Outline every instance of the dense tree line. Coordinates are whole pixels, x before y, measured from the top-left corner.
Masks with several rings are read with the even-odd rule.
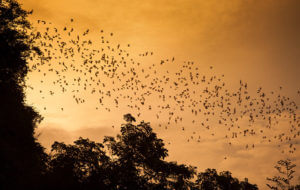
[[[247,179],[240,181],[232,176],[229,171],[218,172],[214,169],[208,169],[204,172],[197,173],[196,168],[174,162],[169,162],[164,159],[168,156],[168,151],[165,147],[163,141],[153,131],[149,123],[143,122],[135,125],[135,118],[129,114],[124,115],[125,124],[121,126],[120,134],[115,137],[106,136],[101,143],[95,142],[88,139],[80,138],[70,145],[60,142],[54,143],[50,154],[46,154],[43,147],[34,139],[34,129],[42,118],[33,108],[25,104],[25,96],[24,91],[25,77],[28,71],[28,65],[27,60],[30,52],[40,53],[39,49],[33,45],[34,41],[27,32],[32,28],[27,20],[27,16],[32,13],[22,9],[16,0],[1,0],[0,5],[0,189],[91,189],[151,189],[155,190],[168,189],[205,189],[209,190],[220,189],[236,190],[243,189],[257,189],[256,185],[249,183]]]
[[[124,117],[127,122],[121,126],[121,133],[115,137],[105,137],[102,143],[97,143],[81,137],[70,146],[60,142],[55,142],[52,146],[52,150],[48,162],[48,172],[46,176],[49,183],[43,189],[49,188],[50,189],[149,189],[213,189],[233,189],[257,189],[256,185],[251,184],[246,180],[241,182],[237,179],[232,177],[230,171],[225,171],[218,174],[216,170],[212,169],[208,169],[204,172],[197,174],[196,181],[192,180],[196,174],[196,169],[192,166],[188,166],[174,162],[170,162],[163,160],[168,156],[168,152],[164,145],[163,140],[158,138],[151,128],[149,123],[144,122],[134,125],[134,117],[127,113]]]

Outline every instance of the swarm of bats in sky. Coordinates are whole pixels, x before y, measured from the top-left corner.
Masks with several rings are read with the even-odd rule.
[[[233,140],[250,136],[260,136],[261,141],[246,144],[245,149],[251,149],[261,142],[276,142],[277,146],[288,146],[288,153],[294,153],[296,149],[295,144],[300,134],[300,119],[297,115],[297,106],[295,102],[282,94],[282,87],[268,93],[261,87],[254,91],[250,91],[247,82],[239,81],[239,87],[235,89],[227,87],[224,74],[216,75],[211,65],[204,75],[198,65],[191,61],[178,63],[175,57],[168,58],[149,64],[147,58],[155,55],[151,50],[136,55],[130,52],[130,44],[123,45],[111,42],[114,37],[113,33],[108,33],[102,30],[98,31],[99,37],[91,39],[89,29],[80,34],[72,26],[73,18],[67,26],[60,28],[41,20],[37,21],[39,30],[32,31],[31,35],[42,52],[42,56],[33,51],[30,58],[30,72],[40,72],[44,78],[39,79],[41,83],[49,82],[56,87],[56,91],[52,90],[43,91],[29,86],[28,87],[40,94],[43,99],[46,95],[55,95],[68,92],[77,104],[87,103],[87,98],[82,97],[83,92],[95,95],[99,101],[95,103],[95,109],[109,112],[113,109],[118,109],[125,106],[136,113],[138,117],[145,111],[154,112],[158,121],[164,120],[159,126],[168,129],[173,126],[179,126],[181,133],[191,126],[182,125],[187,114],[195,129],[187,140],[191,142],[201,142],[197,129],[211,131],[212,136],[223,128],[222,137],[228,139],[228,145]],[[136,60],[137,58],[146,60],[147,64]],[[64,111],[64,107],[59,107],[60,111]],[[284,125],[279,122],[285,121]],[[284,131],[279,129],[284,127]]]

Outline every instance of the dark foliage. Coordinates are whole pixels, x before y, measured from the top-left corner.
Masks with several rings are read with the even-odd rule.
[[[44,168],[43,164],[46,158],[46,154],[44,154],[43,149],[34,139],[34,129],[41,118],[38,113],[34,111],[32,107],[25,105],[24,100],[25,96],[23,91],[24,83],[24,78],[27,74],[28,68],[26,60],[30,52],[33,48],[31,39],[26,30],[30,29],[30,25],[26,19],[29,12],[24,11],[16,1],[12,0],[4,0],[0,2],[0,151],[0,189],[11,189],[20,187],[27,188],[33,188],[36,181],[41,175]]]
[[[189,181],[195,173],[194,168],[172,162],[164,161],[164,158],[168,155],[162,140],[158,138],[148,123],[143,122],[138,125],[132,125],[133,120],[125,120],[128,122],[121,127],[121,134],[116,137],[105,137],[103,144],[94,142],[87,139],[80,138],[71,145],[66,145],[62,143],[55,142],[52,146],[51,158],[49,164],[48,180],[54,185],[50,189],[64,188],[71,189],[94,189],[98,188],[103,189],[188,189],[193,184]],[[105,151],[105,147],[110,152],[109,156]],[[134,119],[130,114],[126,115]]]
[[[225,171],[219,173],[219,175],[215,169],[208,169],[204,172],[202,172],[197,175],[196,185],[196,189],[212,190],[216,190],[220,189],[225,190],[239,190],[243,189],[252,190],[258,190],[257,186],[249,183],[247,178],[243,181],[240,182],[237,178],[232,177],[230,171]]]
[[[222,172],[218,174],[215,169],[208,169],[204,172],[198,174],[196,182],[192,182],[192,179],[196,173],[194,167],[178,164],[175,162],[168,162],[164,160],[168,154],[163,142],[152,130],[149,123],[142,122],[137,125],[133,125],[134,117],[128,114],[123,117],[128,122],[121,127],[121,133],[115,137],[105,137],[102,143],[96,143],[87,139],[80,138],[72,145],[56,142],[52,145],[51,157],[49,163],[49,170],[47,175],[49,184],[43,188],[56,189],[137,189],[147,189],[156,190],[171,189],[212,190],[216,189],[229,190],[240,190],[245,189],[250,190],[254,190],[258,189],[256,185],[250,184],[247,179],[241,181],[232,177],[229,171]],[[130,121],[125,118],[132,118]]]

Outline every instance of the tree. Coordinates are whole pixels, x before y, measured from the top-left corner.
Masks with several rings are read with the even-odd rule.
[[[252,190],[258,190],[258,188],[256,184],[252,184],[248,182],[248,178],[245,178],[244,181],[241,181],[240,184],[243,190],[249,190],[247,189]]]
[[[225,190],[239,190],[243,189],[252,190],[256,190],[258,189],[256,185],[252,184],[249,183],[247,178],[246,177],[245,181],[240,182],[237,178],[232,177],[230,172],[229,171],[225,171],[221,172],[218,174],[216,170],[208,168],[205,172],[202,172],[197,175],[197,178],[195,186],[196,189],[205,190],[216,190],[220,189]]]
[[[119,184],[120,189],[187,189],[192,186],[189,181],[195,173],[194,168],[190,166],[180,165],[175,162],[168,162],[164,160],[168,155],[168,151],[164,146],[163,140],[158,138],[150,126],[150,123],[145,123],[143,120],[139,125],[134,125],[135,118],[129,114],[125,114],[124,119],[128,122],[122,125],[121,130],[121,135],[117,135],[117,137],[105,137],[104,142],[108,147],[115,159],[113,161],[118,168],[116,171],[116,175],[118,179],[115,183]]]
[[[42,118],[32,107],[25,105],[25,97],[23,88],[25,87],[25,77],[28,71],[27,59],[32,51],[37,50],[33,45],[33,38],[27,33],[31,28],[26,16],[31,13],[22,9],[19,4],[14,0],[2,0],[0,3],[0,106],[0,170],[0,189],[15,189],[21,187],[27,189],[39,188],[33,186],[40,177],[45,168],[44,162],[47,158],[43,148],[40,144],[35,141],[34,134],[35,125],[40,122]]]
[[[297,166],[291,162],[293,161],[289,160],[291,159],[288,159],[284,160],[279,160],[275,166],[273,167],[278,171],[280,175],[275,176],[271,178],[267,178],[267,180],[273,183],[273,185],[269,184],[266,185],[271,189],[276,189],[274,190],[281,189],[283,190],[288,189],[286,190],[294,189],[294,188],[291,184],[291,180],[292,180],[294,176],[293,175],[295,171],[292,169]]]
[[[103,144],[94,142],[87,139],[79,138],[78,140],[74,141],[74,145],[66,145],[63,143],[55,142],[52,146],[51,155],[51,159],[49,163],[49,170],[47,175],[48,181],[47,188],[52,189],[112,189],[112,184],[108,181],[111,173],[110,166],[110,158],[106,154],[106,152],[102,149],[104,148]]]
[[[80,138],[71,145],[66,145],[63,143],[56,142],[52,145],[51,158],[49,162],[48,182],[54,184],[48,188],[53,189],[116,189],[120,190],[127,189],[160,189],[190,189],[193,184],[189,181],[193,176],[195,172],[193,167],[189,167],[184,165],[180,165],[175,162],[168,162],[163,159],[168,156],[167,151],[162,140],[158,138],[151,128],[149,123],[142,122],[137,125],[133,125],[134,119],[129,113],[123,118],[128,122],[121,127],[121,133],[116,138],[112,137],[105,137],[103,143],[96,143],[87,139]],[[110,154],[108,156],[105,150],[109,150]]]
[[[103,139],[103,143],[97,143],[88,139],[79,138],[71,145],[67,145],[61,142],[55,142],[52,147],[48,164],[49,168],[47,174],[48,181],[42,189],[74,189],[78,190],[93,189],[114,189],[119,190],[132,189],[167,190],[171,189],[190,190],[213,190],[217,189],[228,190],[258,190],[257,186],[249,183],[247,179],[240,182],[237,178],[233,178],[229,171],[224,171],[219,173],[214,169],[208,169],[204,172],[198,173],[196,183],[192,182],[192,179],[196,173],[194,167],[167,161],[164,160],[168,155],[168,151],[164,146],[163,140],[158,138],[151,128],[150,124],[143,121],[140,124],[134,125],[135,119],[130,113],[123,116],[126,123],[121,126],[121,133],[115,137],[107,136]]]

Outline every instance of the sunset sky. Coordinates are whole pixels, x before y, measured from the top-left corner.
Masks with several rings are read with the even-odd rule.
[[[151,77],[161,79],[169,73],[171,80],[176,78],[171,73],[175,73],[181,70],[183,65],[190,61],[194,62],[194,67],[199,69],[200,75],[221,77],[226,84],[226,88],[234,92],[239,88],[240,80],[248,84],[249,94],[255,98],[257,89],[261,87],[268,94],[272,91],[283,96],[288,97],[298,105],[300,104],[300,35],[300,1],[294,0],[266,0],[262,1],[256,0],[208,0],[150,0],[146,1],[130,0],[54,0],[50,1],[42,0],[20,0],[24,8],[35,12],[28,18],[38,30],[45,30],[45,26],[38,24],[36,20],[44,20],[51,23],[50,28],[56,28],[63,34],[63,27],[74,28],[74,33],[82,34],[89,28],[89,37],[93,42],[93,47],[101,50],[100,35],[102,30],[112,46],[119,44],[129,52],[131,58],[141,63],[141,66],[135,65],[138,75],[143,76],[139,69],[144,68],[146,73],[151,71]],[[196,120],[196,124],[191,123],[194,118],[189,111],[174,111],[176,115],[183,117],[183,122],[179,124],[172,123],[165,129],[167,121],[167,113],[162,113],[158,120],[156,107],[160,104],[160,99],[150,96],[147,101],[147,106],[141,107],[141,116],[137,117],[138,111],[124,105],[129,102],[119,100],[121,105],[116,109],[109,99],[102,107],[99,103],[99,96],[82,90],[77,95],[85,98],[85,103],[77,104],[72,97],[72,92],[61,93],[58,86],[53,85],[52,81],[56,80],[56,76],[45,70],[46,77],[38,72],[34,71],[29,74],[27,83],[35,89],[27,91],[27,103],[34,106],[44,118],[37,130],[39,141],[48,149],[54,141],[62,141],[70,143],[80,136],[89,138],[100,142],[105,135],[113,136],[117,134],[123,121],[123,115],[130,112],[136,117],[138,122],[142,120],[149,121],[159,137],[163,138],[169,151],[168,160],[175,160],[181,163],[197,166],[199,171],[203,171],[207,168],[215,168],[219,171],[228,170],[240,179],[249,178],[250,182],[258,184],[260,189],[266,189],[266,177],[272,177],[275,173],[274,166],[279,159],[291,158],[296,165],[295,182],[300,175],[299,135],[293,140],[294,146],[297,150],[291,154],[286,151],[282,153],[283,148],[278,148],[277,141],[267,142],[261,140],[261,136],[242,137],[232,140],[232,145],[228,146],[228,140],[223,137],[227,134],[232,135],[225,129],[216,125],[219,119],[218,114],[210,117],[210,124],[214,126],[209,130],[197,127],[207,117],[199,113]],[[290,130],[287,119],[282,118],[275,128],[264,130],[264,135],[269,136]],[[251,126],[258,131],[264,127],[264,122],[259,120]],[[238,124],[243,128],[247,128],[250,123],[242,119]],[[188,83],[189,88],[200,92],[204,89]],[[153,56],[143,57],[138,55],[147,52],[153,52]],[[76,73],[66,72],[66,78],[76,77]],[[197,142],[189,137],[201,135],[201,141]],[[175,61],[161,65],[161,60],[171,59]],[[255,148],[249,149],[244,148],[248,144],[255,144]],[[75,58],[74,64],[81,65],[81,60]],[[157,67],[157,73],[153,73],[149,67]],[[163,92],[167,96],[172,95],[173,90]],[[90,88],[99,88],[93,81]],[[109,85],[111,81],[105,77],[104,82]],[[147,79],[143,78],[141,82],[148,83]],[[62,38],[70,39],[65,33]],[[300,111],[296,110],[298,121]],[[52,60],[52,68],[55,64],[56,60]],[[49,91],[53,91],[55,95],[49,95]],[[130,91],[126,91],[124,95],[130,95]],[[148,109],[148,104],[152,106],[152,110]],[[167,99],[172,108],[172,101]],[[112,109],[108,112],[105,108]],[[69,21],[74,18],[74,22]]]

